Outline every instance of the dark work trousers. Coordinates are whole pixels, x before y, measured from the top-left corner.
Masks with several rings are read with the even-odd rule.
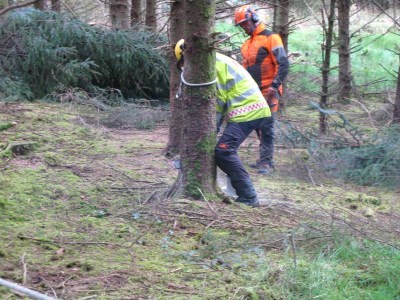
[[[274,127],[274,122],[276,117],[276,113],[272,113],[272,117],[270,117],[266,123],[262,128],[256,129],[257,135],[260,141],[259,151],[261,155],[257,161],[257,168],[264,165],[268,165],[274,169],[273,154],[274,156],[274,142],[275,138]]]
[[[237,123],[229,122],[228,123],[221,137],[218,141],[215,150],[217,166],[229,176],[233,187],[236,191],[238,197],[237,201],[242,202],[251,201],[257,198],[257,194],[248,173],[244,167],[237,153],[238,148],[251,132],[258,129],[262,132],[264,132],[266,128],[270,126],[271,120],[273,118],[262,118],[253,121]]]

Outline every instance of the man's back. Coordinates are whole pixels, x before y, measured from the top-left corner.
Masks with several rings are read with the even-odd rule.
[[[217,53],[216,67],[217,73],[217,112],[227,115],[229,120],[233,122],[243,122],[271,116],[270,111],[260,90],[251,75],[236,61],[222,54]]]
[[[242,64],[255,80],[263,93],[264,95],[268,88],[272,86],[273,88],[278,89],[288,74],[289,64],[281,39],[278,34],[266,29],[264,24],[259,24],[256,28],[251,37],[244,42],[241,50],[243,58]],[[273,84],[275,80],[277,84]]]

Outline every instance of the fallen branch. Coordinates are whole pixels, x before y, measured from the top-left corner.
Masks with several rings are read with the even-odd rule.
[[[219,217],[217,212],[212,206],[201,190],[201,189],[198,188],[199,191],[203,197],[207,204],[210,209],[211,209],[214,214],[215,218],[218,219]]]
[[[5,14],[6,13],[11,10],[20,8],[28,6],[36,3],[40,1],[41,0],[33,0],[29,1],[17,4],[12,5],[2,9],[1,11],[0,9],[0,16]]]
[[[293,256],[293,260],[295,273],[297,272],[297,257],[296,252],[295,239],[292,231],[290,234],[290,241],[292,249]]]
[[[35,238],[34,237],[24,236],[18,235],[17,237],[21,239],[27,239],[36,241],[40,242],[58,244],[56,245],[66,244],[70,244],[75,245],[73,244],[92,245],[103,245],[116,246],[123,247],[122,245],[108,242],[69,242],[52,240]]]
[[[52,286],[44,277],[40,277],[48,287],[52,290],[53,294],[54,295],[57,300],[58,298],[57,294]]]
[[[23,278],[22,283],[24,286],[27,282],[27,267],[25,262],[25,258],[26,254],[25,252],[21,257],[21,262],[23,269]]]

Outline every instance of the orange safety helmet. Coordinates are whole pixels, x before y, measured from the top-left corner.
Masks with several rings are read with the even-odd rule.
[[[254,11],[250,5],[246,5],[242,6],[235,11],[235,26],[236,26],[246,21],[251,20],[255,23],[256,23],[259,21],[259,17],[257,13]]]

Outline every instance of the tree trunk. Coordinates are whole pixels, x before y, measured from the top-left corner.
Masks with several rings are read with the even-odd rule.
[[[333,33],[334,24],[335,16],[335,8],[336,0],[330,0],[330,9],[328,17],[328,24],[327,28],[323,28],[323,30],[326,36],[325,36],[323,48],[322,71],[322,92],[320,100],[320,106],[323,110],[327,107],[329,99],[328,93],[329,91],[329,83],[330,67],[332,47]],[[326,134],[327,130],[327,120],[328,116],[323,112],[321,110],[319,117],[319,131],[320,135]],[[322,12],[322,17],[324,20],[324,15]]]
[[[273,31],[279,34],[282,40],[286,54],[288,51],[289,27],[289,0],[275,0],[274,5],[274,14]],[[283,94],[279,101],[279,111],[284,114],[286,110],[286,105],[284,96]],[[283,93],[286,89],[286,84],[284,81],[283,86]]]
[[[399,70],[397,80],[397,87],[395,103],[395,107],[393,117],[393,124],[395,124],[400,125],[400,63],[399,66]]]
[[[0,11],[2,11],[4,9],[8,8],[9,6],[8,0],[0,0]],[[4,12],[4,17],[3,14],[0,14],[0,22],[2,22],[5,18],[6,14]]]
[[[34,4],[34,8],[42,11],[45,11],[47,7],[47,0],[41,0],[39,1]]]
[[[131,26],[133,26],[139,24],[141,21],[142,1],[143,0],[132,0],[131,3]]]
[[[282,40],[286,53],[288,52],[288,48],[289,28],[289,0],[275,0],[274,5],[274,16],[273,31],[279,34]]]
[[[170,107],[171,115],[169,127],[169,139],[166,147],[162,152],[168,157],[172,157],[179,153],[181,138],[181,134],[183,122],[183,102],[181,98],[177,99],[176,96],[179,86],[180,80],[180,73],[176,67],[177,61],[174,52],[174,46],[180,39],[184,37],[184,22],[182,22],[183,10],[183,0],[176,0],[171,3],[170,26],[170,39],[171,43],[170,60]]]
[[[215,84],[198,87],[192,87],[185,85],[184,90],[183,103],[184,107],[183,130],[180,152],[182,167],[182,185],[185,195],[195,198],[200,198],[204,195],[208,196],[215,195],[216,170],[215,163],[216,125],[216,114],[215,110],[216,96]],[[214,26],[215,12],[215,0],[210,0],[185,1],[185,15],[191,17],[187,19],[186,36],[186,43],[184,80],[189,83],[204,83],[211,82],[216,79],[215,58],[215,52],[211,45],[211,35]]]
[[[124,29],[128,29],[130,26],[130,21],[129,23],[130,18],[128,0],[111,0],[109,4],[111,23],[114,28]]]
[[[53,11],[60,12],[61,10],[61,1],[59,0],[52,0],[51,2],[52,6],[51,4],[51,8]]]
[[[348,104],[351,96],[352,86],[351,64],[350,53],[350,36],[349,31],[350,19],[349,21],[351,3],[347,0],[338,0],[338,28],[339,32],[338,36],[339,44],[339,98],[343,104]]]
[[[0,9],[3,9],[9,6],[8,0],[0,0]]]
[[[157,30],[156,8],[156,0],[146,0],[146,16],[145,25],[148,30],[152,32],[156,32]]]

